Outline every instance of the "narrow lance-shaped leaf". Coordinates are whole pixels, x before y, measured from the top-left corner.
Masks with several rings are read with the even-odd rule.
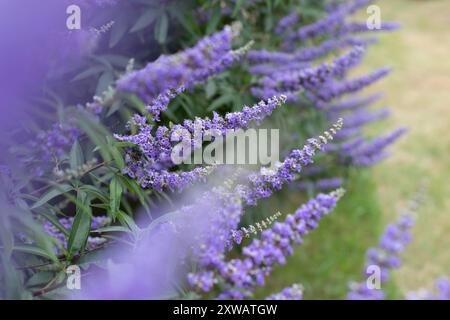
[[[115,177],[111,180],[110,185],[110,214],[114,221],[116,219],[118,211],[119,211],[122,192],[122,187],[117,177]]]
[[[46,193],[37,201],[31,206],[31,210],[39,207],[47,203],[52,199],[64,193],[66,193],[74,189],[73,188],[73,187],[67,184],[61,184],[63,185],[58,185],[53,188]]]
[[[80,145],[78,141],[76,140],[72,146],[70,153],[70,165],[71,169],[75,170],[82,166],[84,163],[84,157],[83,152]]]
[[[76,213],[70,233],[68,241],[68,254],[70,259],[74,254],[78,252],[83,252],[85,248],[90,230],[91,224],[91,218],[92,218],[90,206],[90,199],[85,192],[80,191],[77,195],[77,202]]]

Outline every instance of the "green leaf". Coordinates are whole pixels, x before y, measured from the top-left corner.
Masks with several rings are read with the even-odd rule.
[[[106,115],[106,117],[108,117],[115,113],[115,112],[119,110],[122,105],[122,102],[119,100],[115,100],[109,109]]]
[[[105,70],[105,67],[103,66],[94,66],[92,67],[87,69],[76,75],[71,81],[76,81],[85,79],[98,74]]]
[[[109,150],[112,156],[113,157],[118,169],[120,170],[125,166],[125,162],[124,161],[123,156],[115,141],[109,136],[107,136],[106,139],[108,143],[109,147]]]
[[[172,8],[168,10],[170,11],[172,16],[174,16],[183,27],[189,32],[193,39],[197,39],[200,36],[201,32],[199,29],[199,26],[193,15],[187,15],[182,12],[176,7],[172,7]]]
[[[135,223],[132,218],[125,213],[121,211],[119,211],[117,216],[120,223],[124,226],[129,228],[132,232],[136,234],[139,232],[139,228]]]
[[[10,227],[10,223],[7,215],[0,215],[0,238],[2,246],[6,256],[10,257],[13,250],[14,244],[14,237],[12,231]]]
[[[107,61],[112,65],[117,66],[115,67],[125,68],[129,62],[130,58],[126,56],[115,54],[106,54],[97,56],[105,61]]]
[[[118,44],[118,43],[126,33],[128,26],[126,20],[122,19],[121,20],[115,23],[114,24],[111,30],[109,42],[109,47],[111,48]]]
[[[27,287],[32,287],[41,286],[46,284],[50,282],[54,276],[54,273],[49,271],[44,271],[42,272],[38,272],[36,273],[28,279],[26,283]]]
[[[108,85],[109,86],[113,83],[114,79],[114,76],[113,71],[109,70],[104,72],[103,72],[98,81],[96,90],[96,94],[99,95],[100,95],[108,89]]]
[[[231,95],[225,94],[227,95],[223,95],[214,100],[210,106],[210,107],[207,108],[207,111],[212,111],[217,109],[224,105],[233,101],[234,99],[235,98]]]
[[[155,38],[158,42],[158,43],[162,44],[166,43],[169,24],[168,17],[166,13],[163,13],[159,19],[157,20],[155,28]]]
[[[241,8],[242,5],[244,1],[242,0],[237,0],[232,14],[233,17],[236,17]]]
[[[131,33],[136,32],[145,28],[151,24],[156,18],[160,12],[159,11],[154,9],[155,8],[151,8],[143,13],[137,20],[129,32]]]
[[[206,85],[205,92],[206,90],[206,98],[208,98],[208,99],[212,97],[216,94],[217,90],[217,85],[216,87],[215,81],[211,80],[209,80]]]
[[[107,162],[111,160],[110,147],[106,142],[105,137],[111,134],[100,124],[95,122],[89,117],[83,114],[78,114],[78,119],[77,123],[80,127],[87,135],[96,147],[100,153],[103,159]]]
[[[32,254],[38,256],[43,257],[50,260],[53,260],[53,257],[52,257],[44,250],[36,246],[32,245],[17,245],[15,246],[14,247],[14,251],[22,252],[23,253]]]
[[[214,9],[214,11],[208,23],[206,34],[211,34],[215,31],[216,31],[222,15],[221,13],[221,9],[220,5],[216,5]]]
[[[79,143],[76,139],[74,143],[72,146],[70,153],[70,165],[71,169],[75,170],[81,167],[84,163],[84,157],[83,152]]]
[[[24,290],[22,280],[22,275],[15,269],[14,264],[9,257],[3,255],[2,251],[0,251],[0,267],[2,271],[2,286],[1,290],[3,294],[2,297],[4,299],[14,300],[21,299],[24,293]]]
[[[80,191],[81,190],[85,192],[91,196],[91,200],[93,198],[96,198],[102,201],[103,202],[108,202],[108,197],[106,193],[102,190],[91,185],[84,185],[80,187]]]
[[[110,185],[110,214],[114,221],[116,219],[118,211],[120,207],[120,203],[122,192],[122,187],[117,177],[115,177],[111,180]]]
[[[39,200],[35,202],[31,208],[32,209],[38,208],[39,207],[45,204],[51,200],[52,199],[64,193],[66,193],[73,190],[73,187],[67,184],[64,184],[56,186],[43,195]]]
[[[130,229],[122,226],[108,226],[106,227],[100,228],[92,231],[92,233],[99,233],[116,232],[130,232]]]
[[[91,223],[91,219],[90,198],[84,192],[80,191],[77,195],[77,204],[76,213],[72,227],[70,233],[68,241],[68,256],[69,260],[75,253],[84,251],[88,236],[90,231]]]
[[[148,198],[145,193],[136,181],[125,176],[118,176],[117,177],[125,187],[128,190],[133,194],[137,196],[141,204],[146,210],[147,213],[150,214],[150,209],[147,203],[146,199],[148,199]]]
[[[189,100],[184,99],[183,100],[184,96],[181,96],[181,99],[179,101],[180,105],[183,109],[189,116],[190,118],[194,118],[195,115],[192,109],[193,109],[191,103],[190,105]]]

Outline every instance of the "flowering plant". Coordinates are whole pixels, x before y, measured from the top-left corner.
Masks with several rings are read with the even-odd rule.
[[[50,123],[37,121],[30,127],[38,129],[18,138],[13,131],[5,141],[6,155],[1,158],[0,227],[1,243],[0,298],[198,298],[243,299],[258,296],[257,288],[265,285],[277,266],[287,264],[287,258],[338,204],[355,169],[374,165],[388,156],[387,148],[406,131],[402,128],[369,140],[363,126],[387,118],[389,109],[373,110],[370,106],[381,98],[381,94],[361,95],[361,91],[389,74],[389,67],[356,77],[350,75],[377,39],[364,33],[396,30],[398,24],[384,21],[379,30],[370,30],[364,22],[350,22],[351,14],[373,2],[368,0],[337,1],[306,1],[299,7],[276,1],[193,1],[100,1],[80,4],[84,11],[99,6],[118,19],[111,24],[110,39],[95,39],[95,54],[83,57],[73,70],[61,72],[45,90],[38,103],[46,110],[52,107],[58,112],[49,112]],[[229,133],[256,127],[281,129],[281,160],[267,167],[175,163],[172,156],[181,140],[193,152],[210,146]],[[390,269],[399,267],[401,252],[409,241],[413,219],[408,216],[389,226],[378,247],[367,252],[367,264],[381,267],[381,283],[387,282]],[[283,196],[283,192],[295,195],[296,207],[290,215],[261,209],[261,204]],[[371,290],[362,282],[351,284],[348,299],[385,298],[382,289]],[[307,291],[301,284],[291,284],[280,292],[263,295],[268,299],[301,299]],[[74,266],[89,271],[81,278],[82,290],[74,291],[68,284],[67,270]],[[440,281],[436,297],[448,297],[448,285]],[[61,89],[57,84],[69,76],[76,85]],[[198,131],[203,139],[197,141],[191,136]],[[159,49],[148,51],[148,41]],[[153,38],[143,40],[152,30]]]

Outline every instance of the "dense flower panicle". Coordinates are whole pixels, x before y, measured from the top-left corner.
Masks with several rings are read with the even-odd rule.
[[[330,112],[339,112],[353,110],[357,108],[361,108],[366,107],[376,102],[382,98],[384,94],[380,93],[376,93],[369,95],[366,97],[352,97],[345,100],[334,103],[327,107],[327,111]]]
[[[343,179],[338,177],[334,177],[336,178],[329,178],[319,179],[315,181],[301,181],[298,185],[299,189],[302,190],[306,190],[310,189],[324,191],[336,189],[342,186],[343,182]]]
[[[365,141],[366,140],[362,137],[358,137],[356,138],[351,140],[344,143],[340,146],[340,149],[343,154],[348,153],[352,152],[351,151],[356,149],[364,145]]]
[[[178,90],[182,87],[189,89],[197,84],[207,80],[210,76],[215,75],[221,72],[243,56],[249,48],[249,45],[240,50],[233,51],[231,47],[232,40],[239,30],[239,25],[235,25],[226,27],[221,31],[205,38],[199,41],[196,46],[185,50],[176,54],[160,56],[157,60],[149,64],[143,69],[129,73],[117,81],[117,90],[125,92],[134,93],[145,102],[152,105],[158,105],[155,101],[160,94],[166,95],[169,90]],[[150,109],[155,112],[157,108],[154,107]]]
[[[153,134],[153,126],[147,124],[145,117],[135,116],[132,120],[134,125],[138,127],[137,134],[125,136],[115,134],[117,140],[132,143],[139,147],[143,155],[150,159],[158,160],[163,162],[168,160],[172,151],[171,142],[179,142],[188,132],[192,137],[198,130],[201,135],[200,139],[205,135],[208,130],[213,130],[217,133],[226,134],[228,130],[246,129],[253,123],[258,124],[268,116],[272,114],[273,110],[285,103],[285,97],[282,95],[278,97],[274,96],[266,101],[261,101],[252,107],[244,106],[242,111],[226,113],[225,116],[221,116],[217,113],[213,111],[213,118],[201,118],[197,117],[193,120],[186,120],[181,124],[174,125],[170,128],[163,126],[158,127],[155,134]]]
[[[341,25],[333,32],[336,37],[344,36],[350,34],[366,32],[372,32],[393,31],[397,30],[401,27],[400,24],[393,22],[389,22],[383,21],[380,26],[380,28],[369,28],[366,22],[352,22]]]
[[[293,214],[287,216],[284,222],[275,224],[271,229],[263,231],[261,239],[254,239],[251,244],[243,248],[244,259],[232,259],[220,267],[217,271],[226,284],[225,291],[217,298],[221,299],[234,298],[240,294],[247,296],[251,294],[256,286],[260,286],[264,284],[264,280],[270,273],[276,264],[286,264],[286,257],[293,254],[293,244],[301,244],[303,239],[304,235],[317,228],[321,218],[333,211],[339,198],[343,195],[343,190],[339,189],[329,194],[319,194],[316,198],[312,199],[302,206]]]
[[[295,62],[290,62],[284,63],[280,65],[269,63],[265,63],[252,66],[248,67],[248,71],[255,75],[268,76],[276,73],[287,72],[294,70],[298,70],[303,69],[310,67],[310,64],[303,62],[299,62],[293,61]]]
[[[294,25],[299,21],[300,17],[296,11],[295,11],[290,14],[280,19],[277,25],[274,30],[276,34],[280,34],[284,32],[288,29],[292,27]]]
[[[442,277],[436,280],[435,287],[433,291],[423,289],[415,292],[408,292],[406,295],[406,299],[411,300],[450,300],[450,279]]]
[[[280,51],[253,50],[249,51],[247,57],[250,63],[254,65],[265,63],[275,64],[277,66],[282,66],[287,63],[309,63],[312,61],[338,49],[342,49],[348,47],[362,46],[364,47],[373,42],[373,39],[361,39],[353,37],[347,37],[349,38],[337,39],[330,39],[323,41],[320,45],[303,48],[291,53],[279,52]]]
[[[246,129],[253,123],[258,124],[268,116],[272,114],[273,110],[285,103],[285,97],[281,95],[280,97],[274,97],[250,107],[244,106],[241,112],[231,112],[221,116],[214,111],[212,119],[208,118],[196,118],[192,120],[186,120],[181,124],[174,125],[170,128],[161,125],[153,133],[153,126],[147,124],[145,117],[135,115],[132,120],[133,124],[137,127],[138,133],[131,135],[114,135],[120,141],[132,143],[136,147],[128,149],[125,159],[127,166],[123,171],[131,177],[138,180],[142,187],[150,187],[160,189],[166,186],[172,190],[176,190],[178,183],[184,187],[204,177],[206,173],[204,169],[195,169],[191,172],[181,173],[173,173],[166,170],[174,165],[171,158],[174,146],[180,142],[187,143],[194,149],[201,148],[204,136],[214,133],[220,135],[225,135],[231,130]]]
[[[365,109],[359,109],[353,112],[342,115],[338,115],[344,119],[346,126],[346,128],[339,133],[347,129],[359,128],[369,123],[375,122],[387,118],[390,114],[390,110],[387,108],[383,108],[379,110],[373,111],[363,108]],[[337,116],[333,114],[329,114],[328,117],[329,121],[335,121]]]
[[[149,188],[161,191],[168,189],[171,191],[178,191],[180,192],[187,187],[189,187],[199,182],[205,182],[209,174],[213,171],[214,166],[198,167],[188,171],[170,171],[166,169],[155,169],[154,163],[151,162],[143,158],[137,159],[133,159],[130,157],[126,157],[126,166],[123,170],[123,173],[127,175],[131,178],[136,179],[142,188]]]
[[[291,92],[296,93],[302,90],[319,91],[322,86],[334,77],[340,76],[360,61],[365,51],[363,47],[357,46],[348,52],[337,58],[331,63],[325,63],[318,66],[287,72],[274,73],[273,75],[267,76],[259,80],[259,85],[262,89],[264,96],[275,94],[285,94]],[[252,93],[259,93],[258,88],[253,88]]]
[[[367,75],[348,80],[343,81],[339,82],[333,82],[329,83],[318,90],[309,96],[313,102],[321,103],[325,103],[342,96],[346,94],[353,93],[361,90],[388,75],[390,71],[390,68],[383,68],[378,70]]]
[[[366,52],[366,47],[359,45],[355,46],[345,54],[340,57],[336,58],[333,62],[333,76],[340,78],[344,77],[349,70],[354,67],[360,63],[363,57]]]
[[[305,48],[299,50],[291,54],[293,61],[311,61],[327,55],[332,52],[339,49],[343,49],[349,47],[356,47],[358,46],[365,47],[376,40],[370,38],[366,39],[353,37],[346,37],[348,38],[336,39],[329,39],[324,41],[318,45]]]
[[[275,294],[269,295],[271,296],[266,297],[266,300],[302,300],[303,293],[304,289],[300,284],[295,284],[290,287],[285,288],[280,292]]]
[[[196,47],[188,49],[180,53],[169,56],[163,56],[154,62],[150,63],[143,69],[126,74],[117,81],[117,89],[121,91],[134,93],[141,98],[147,105],[146,109],[156,122],[160,120],[160,114],[166,111],[170,102],[179,94],[186,89],[191,89],[195,86],[205,81],[210,77],[218,74],[242,58],[248,52],[254,42],[252,40],[244,46],[236,50],[231,50],[231,37],[230,39],[229,50],[224,50],[221,57],[217,52],[216,61],[213,56],[214,50],[211,52],[204,52],[213,44],[209,43],[221,38],[218,33],[200,41]],[[103,111],[104,107],[113,101],[115,96],[115,91],[111,87],[104,93],[104,97],[94,97],[94,101],[86,104],[86,109],[95,115],[99,115]],[[235,35],[240,27],[237,24],[232,27],[227,27],[221,32],[226,34],[234,30],[232,35]],[[205,55],[205,65],[202,67],[194,64],[202,60],[195,56],[201,54]],[[206,58],[207,54],[211,54],[209,64]],[[180,70],[173,69],[175,64]],[[129,84],[134,82],[138,82],[134,86]],[[147,90],[150,85],[150,92]],[[199,60],[197,62],[193,57]],[[197,52],[193,49],[200,50]],[[162,90],[158,92],[155,90]]]
[[[277,51],[270,51],[263,49],[261,50],[250,50],[247,55],[247,58],[251,64],[268,63],[275,63],[280,64],[290,62],[293,60],[293,54]]]
[[[329,131],[325,131],[325,133],[317,138],[308,139],[307,144],[301,149],[296,149],[290,152],[289,156],[281,163],[277,164],[274,169],[268,169],[262,168],[261,174],[251,174],[248,179],[248,185],[238,185],[234,191],[240,195],[247,205],[255,205],[257,200],[270,197],[276,191],[280,190],[284,184],[292,182],[295,178],[295,174],[299,174],[303,167],[314,162],[312,158],[318,150],[322,150],[323,146],[327,143],[332,140],[334,135],[342,128],[343,121],[340,118]]]
[[[329,34],[333,32],[340,24],[344,23],[346,16],[355,12],[360,8],[361,8],[372,2],[374,0],[356,0],[351,2],[347,2],[341,5],[336,7],[334,11],[324,18],[313,23],[300,28],[296,31],[288,35],[284,44],[288,44],[294,41],[300,41],[302,42],[308,39]]]
[[[352,145],[345,146],[347,147],[340,152],[343,157],[349,157],[351,160],[351,164],[358,166],[369,166],[383,159],[387,156],[385,149],[394,142],[406,132],[406,129],[400,128],[389,134],[385,136],[379,137],[374,139],[370,142],[366,143],[362,143],[359,141],[355,141]]]
[[[45,231],[52,237],[56,239],[62,247],[67,248],[67,244],[68,238],[57,228],[49,221],[44,221],[44,227]],[[91,220],[91,230],[96,230],[101,228],[109,224],[110,220],[108,217],[100,216],[94,216]],[[100,245],[107,241],[107,239],[100,237],[89,236],[87,241],[86,248],[88,250],[94,249]],[[73,217],[68,218],[63,218],[59,219],[60,224],[66,229],[70,230],[74,221]],[[59,254],[60,249],[57,247],[54,248]]]
[[[166,111],[168,107],[170,102],[178,95],[186,89],[182,86],[176,89],[168,89],[164,92],[158,95],[146,108],[147,112],[148,111],[155,121],[159,121],[160,119],[160,113]]]

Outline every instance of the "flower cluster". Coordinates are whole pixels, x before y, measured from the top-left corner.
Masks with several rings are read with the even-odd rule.
[[[162,55],[155,61],[150,63],[143,69],[129,73],[117,81],[117,89],[121,91],[129,92],[137,94],[143,101],[150,102],[168,89],[173,89],[188,85],[192,82],[204,76],[205,73],[209,73],[212,65],[216,67],[231,50],[231,43],[236,30],[228,26],[222,31],[205,38],[200,41],[193,47],[174,55]]]
[[[345,111],[353,110],[357,108],[363,108],[368,106],[376,102],[382,98],[382,93],[375,93],[364,97],[352,97],[342,101],[337,102],[328,106],[327,107],[327,111],[333,114],[333,113]]]
[[[390,68],[383,68],[366,75],[362,76],[352,79],[339,82],[330,82],[326,84],[328,85],[322,87],[318,90],[307,97],[312,99],[314,103],[319,105],[340,97],[346,94],[354,93],[359,91],[381,79],[388,75],[390,71]]]
[[[284,32],[291,27],[296,24],[299,20],[299,14],[295,11],[290,14],[280,19],[277,25],[274,30],[276,32],[274,33],[280,34]]]
[[[345,22],[346,17],[361,8],[369,4],[373,0],[354,0],[356,1],[345,2],[338,6],[329,14],[324,18],[314,23],[302,27],[288,35],[285,40],[284,48],[289,48],[291,43],[296,41],[303,42],[308,39],[326,35],[333,35],[336,31],[340,29]],[[369,30],[367,26],[365,30]]]
[[[127,74],[117,81],[117,88],[119,91],[136,94],[141,100],[148,104],[147,109],[155,120],[159,120],[159,114],[167,109],[168,103],[179,93],[185,88],[190,89],[196,85],[205,81],[210,77],[220,73],[244,56],[251,46],[251,43],[237,50],[233,51],[231,47],[233,38],[239,33],[240,27],[240,23],[225,27],[222,31],[206,37],[201,40],[193,47],[172,55],[162,55],[155,61],[150,63],[142,69]]]
[[[245,258],[241,259],[233,259],[221,265],[217,271],[225,283],[226,289],[220,294],[219,298],[243,298],[252,294],[254,287],[263,285],[265,277],[269,275],[275,264],[286,264],[286,256],[292,255],[293,251],[292,244],[301,244],[304,236],[305,235],[318,227],[318,223],[323,216],[329,214],[334,208],[338,200],[343,194],[343,190],[340,189],[329,194],[319,194],[316,198],[312,199],[302,206],[293,214],[287,216],[284,222],[277,223],[270,229],[263,231],[260,239],[254,239],[250,245],[244,247],[242,251]]]
[[[315,92],[331,79],[343,74],[350,68],[358,63],[364,54],[364,48],[358,46],[336,59],[331,64],[325,63],[315,67],[300,69],[294,69],[288,72],[275,72],[262,78],[258,81],[259,86],[252,88],[252,93],[257,96],[267,97],[278,94],[285,94],[293,98],[297,95],[299,91],[306,90]]]
[[[341,155],[344,159],[348,159],[352,165],[359,166],[369,166],[386,158],[389,154],[384,150],[393,143],[406,132],[406,129],[400,128],[389,134],[385,136],[378,137],[369,142],[364,142],[364,140],[360,138],[357,138],[345,144],[341,147]]]
[[[343,182],[342,178],[336,177],[334,178],[327,178],[319,179],[315,181],[301,181],[298,185],[299,189],[302,190],[310,190],[308,189],[317,190],[322,190],[320,191],[331,190],[336,189],[342,186]]]
[[[283,184],[292,182],[295,178],[295,174],[299,174],[303,167],[313,162],[312,158],[318,150],[322,150],[325,144],[334,139],[333,138],[342,127],[344,121],[340,118],[331,128],[318,138],[314,138],[308,139],[307,144],[301,149],[292,150],[289,155],[283,162],[278,164],[273,170],[263,168],[262,174],[253,174],[249,176],[249,185],[238,185],[235,190],[244,200],[247,205],[255,205],[257,200],[270,197],[274,191],[280,190]]]
[[[135,147],[129,149],[126,158],[127,167],[123,171],[131,177],[138,180],[142,187],[150,187],[160,190],[166,187],[172,190],[181,189],[185,186],[190,184],[205,176],[207,172],[202,168],[197,168],[190,172],[173,173],[166,170],[174,165],[171,157],[174,150],[174,145],[181,142],[190,146],[194,149],[202,147],[203,137],[212,133],[224,135],[230,130],[244,129],[249,127],[252,123],[259,123],[285,102],[285,96],[271,98],[266,101],[262,101],[251,107],[246,106],[239,112],[232,112],[222,116],[214,112],[212,119],[208,118],[196,118],[192,120],[186,120],[181,124],[174,125],[170,128],[159,126],[153,134],[153,126],[147,124],[145,117],[135,116],[132,120],[138,130],[136,134],[124,136],[120,135],[114,135],[120,141],[132,143]]]

